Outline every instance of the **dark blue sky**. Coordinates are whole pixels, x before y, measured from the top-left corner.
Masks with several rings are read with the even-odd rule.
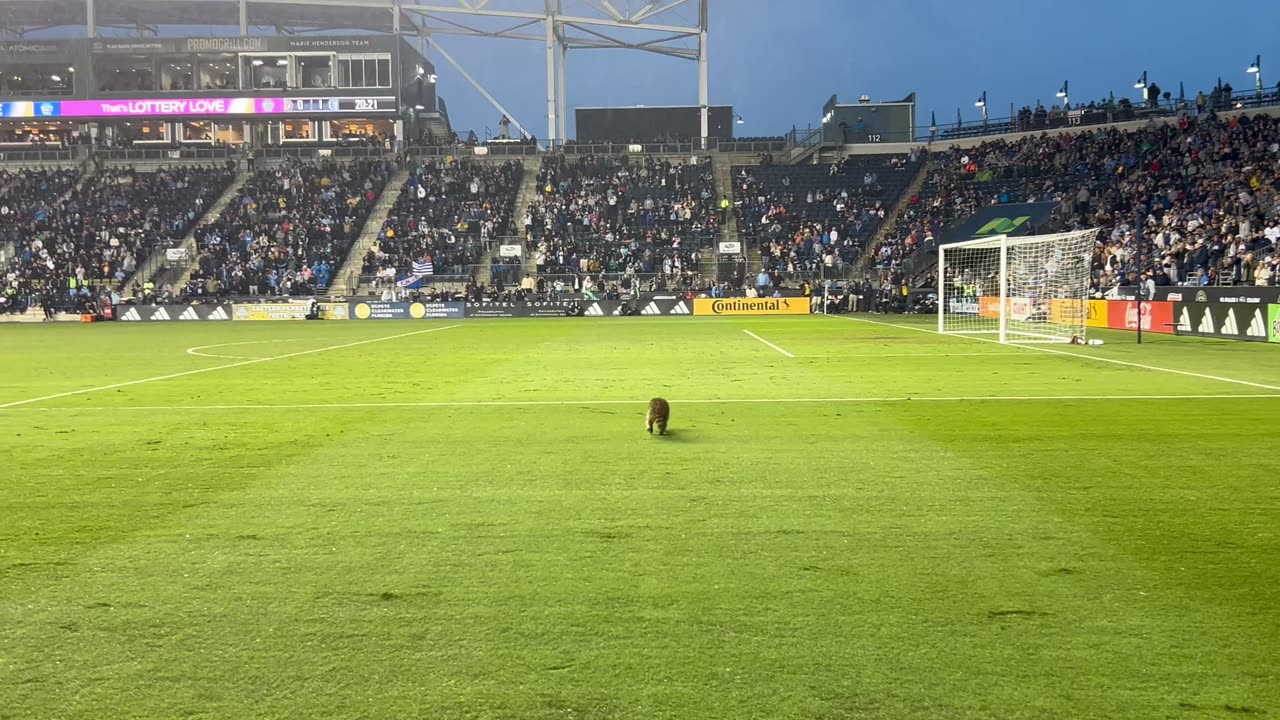
[[[1053,102],[1064,78],[1070,80],[1072,102],[1106,97],[1108,92],[1135,97],[1134,82],[1145,68],[1151,80],[1176,95],[1181,79],[1190,98],[1200,89],[1209,90],[1220,76],[1239,90],[1254,82],[1244,71],[1256,54],[1263,54],[1264,81],[1273,89],[1280,76],[1280,2],[1249,3],[1118,0],[1076,0],[1052,3],[1041,0],[984,0],[962,3],[945,0],[711,0],[710,87],[712,104],[733,104],[747,122],[735,128],[740,135],[781,135],[794,126],[817,125],[823,104],[833,92],[849,103],[865,92],[877,100],[896,100],[917,91],[919,123],[927,125],[930,111],[936,111],[940,123],[954,122],[958,106],[967,121],[981,117],[973,101],[986,89],[993,117],[1007,116],[1009,103]],[[571,134],[573,106],[697,104],[696,63],[635,52],[582,50],[569,52],[567,91]],[[444,36],[437,40],[538,137],[546,137],[545,50],[538,44]],[[455,128],[477,130],[496,126],[497,114],[442,58],[433,58]]]

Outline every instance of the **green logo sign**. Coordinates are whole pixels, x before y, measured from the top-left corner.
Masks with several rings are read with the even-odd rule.
[[[1268,338],[1269,342],[1280,343],[1280,305],[1273,304],[1268,306]]]
[[[975,233],[973,237],[977,238],[989,235],[1005,235],[1013,233],[1015,230],[1030,220],[1030,216],[1022,216],[1013,219],[1007,218],[995,218],[989,222]]]

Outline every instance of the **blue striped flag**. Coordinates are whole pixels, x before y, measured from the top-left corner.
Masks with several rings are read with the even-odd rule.
[[[419,260],[414,262],[412,271],[414,275],[423,276],[428,275],[432,275],[434,272],[433,264],[428,260]]]

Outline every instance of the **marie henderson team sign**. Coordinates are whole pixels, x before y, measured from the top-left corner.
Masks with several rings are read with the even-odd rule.
[[[694,300],[694,315],[806,315],[811,312],[810,297],[785,297],[783,298],[736,298],[714,299],[700,298]]]

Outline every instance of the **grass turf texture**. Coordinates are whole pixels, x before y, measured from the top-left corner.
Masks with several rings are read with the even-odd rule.
[[[856,401],[852,399],[945,396],[1159,396],[1280,394],[1272,390],[958,339],[863,321],[819,318],[466,321],[451,329],[367,342],[441,326],[423,321],[0,327],[0,404],[294,353],[304,354],[0,409],[0,718],[1000,718],[1183,718],[1280,715],[1280,492],[1276,480],[1278,398]],[[1100,333],[1107,346],[1061,350],[1280,386],[1280,354],[1274,346],[1160,337],[1139,348],[1126,333]],[[672,438],[644,433],[645,401],[657,394],[673,401]],[[380,403],[570,401],[565,405],[373,406]],[[724,403],[690,401],[835,398],[840,402]],[[795,356],[789,358],[743,332],[749,330]],[[268,409],[241,405],[362,405]]]

